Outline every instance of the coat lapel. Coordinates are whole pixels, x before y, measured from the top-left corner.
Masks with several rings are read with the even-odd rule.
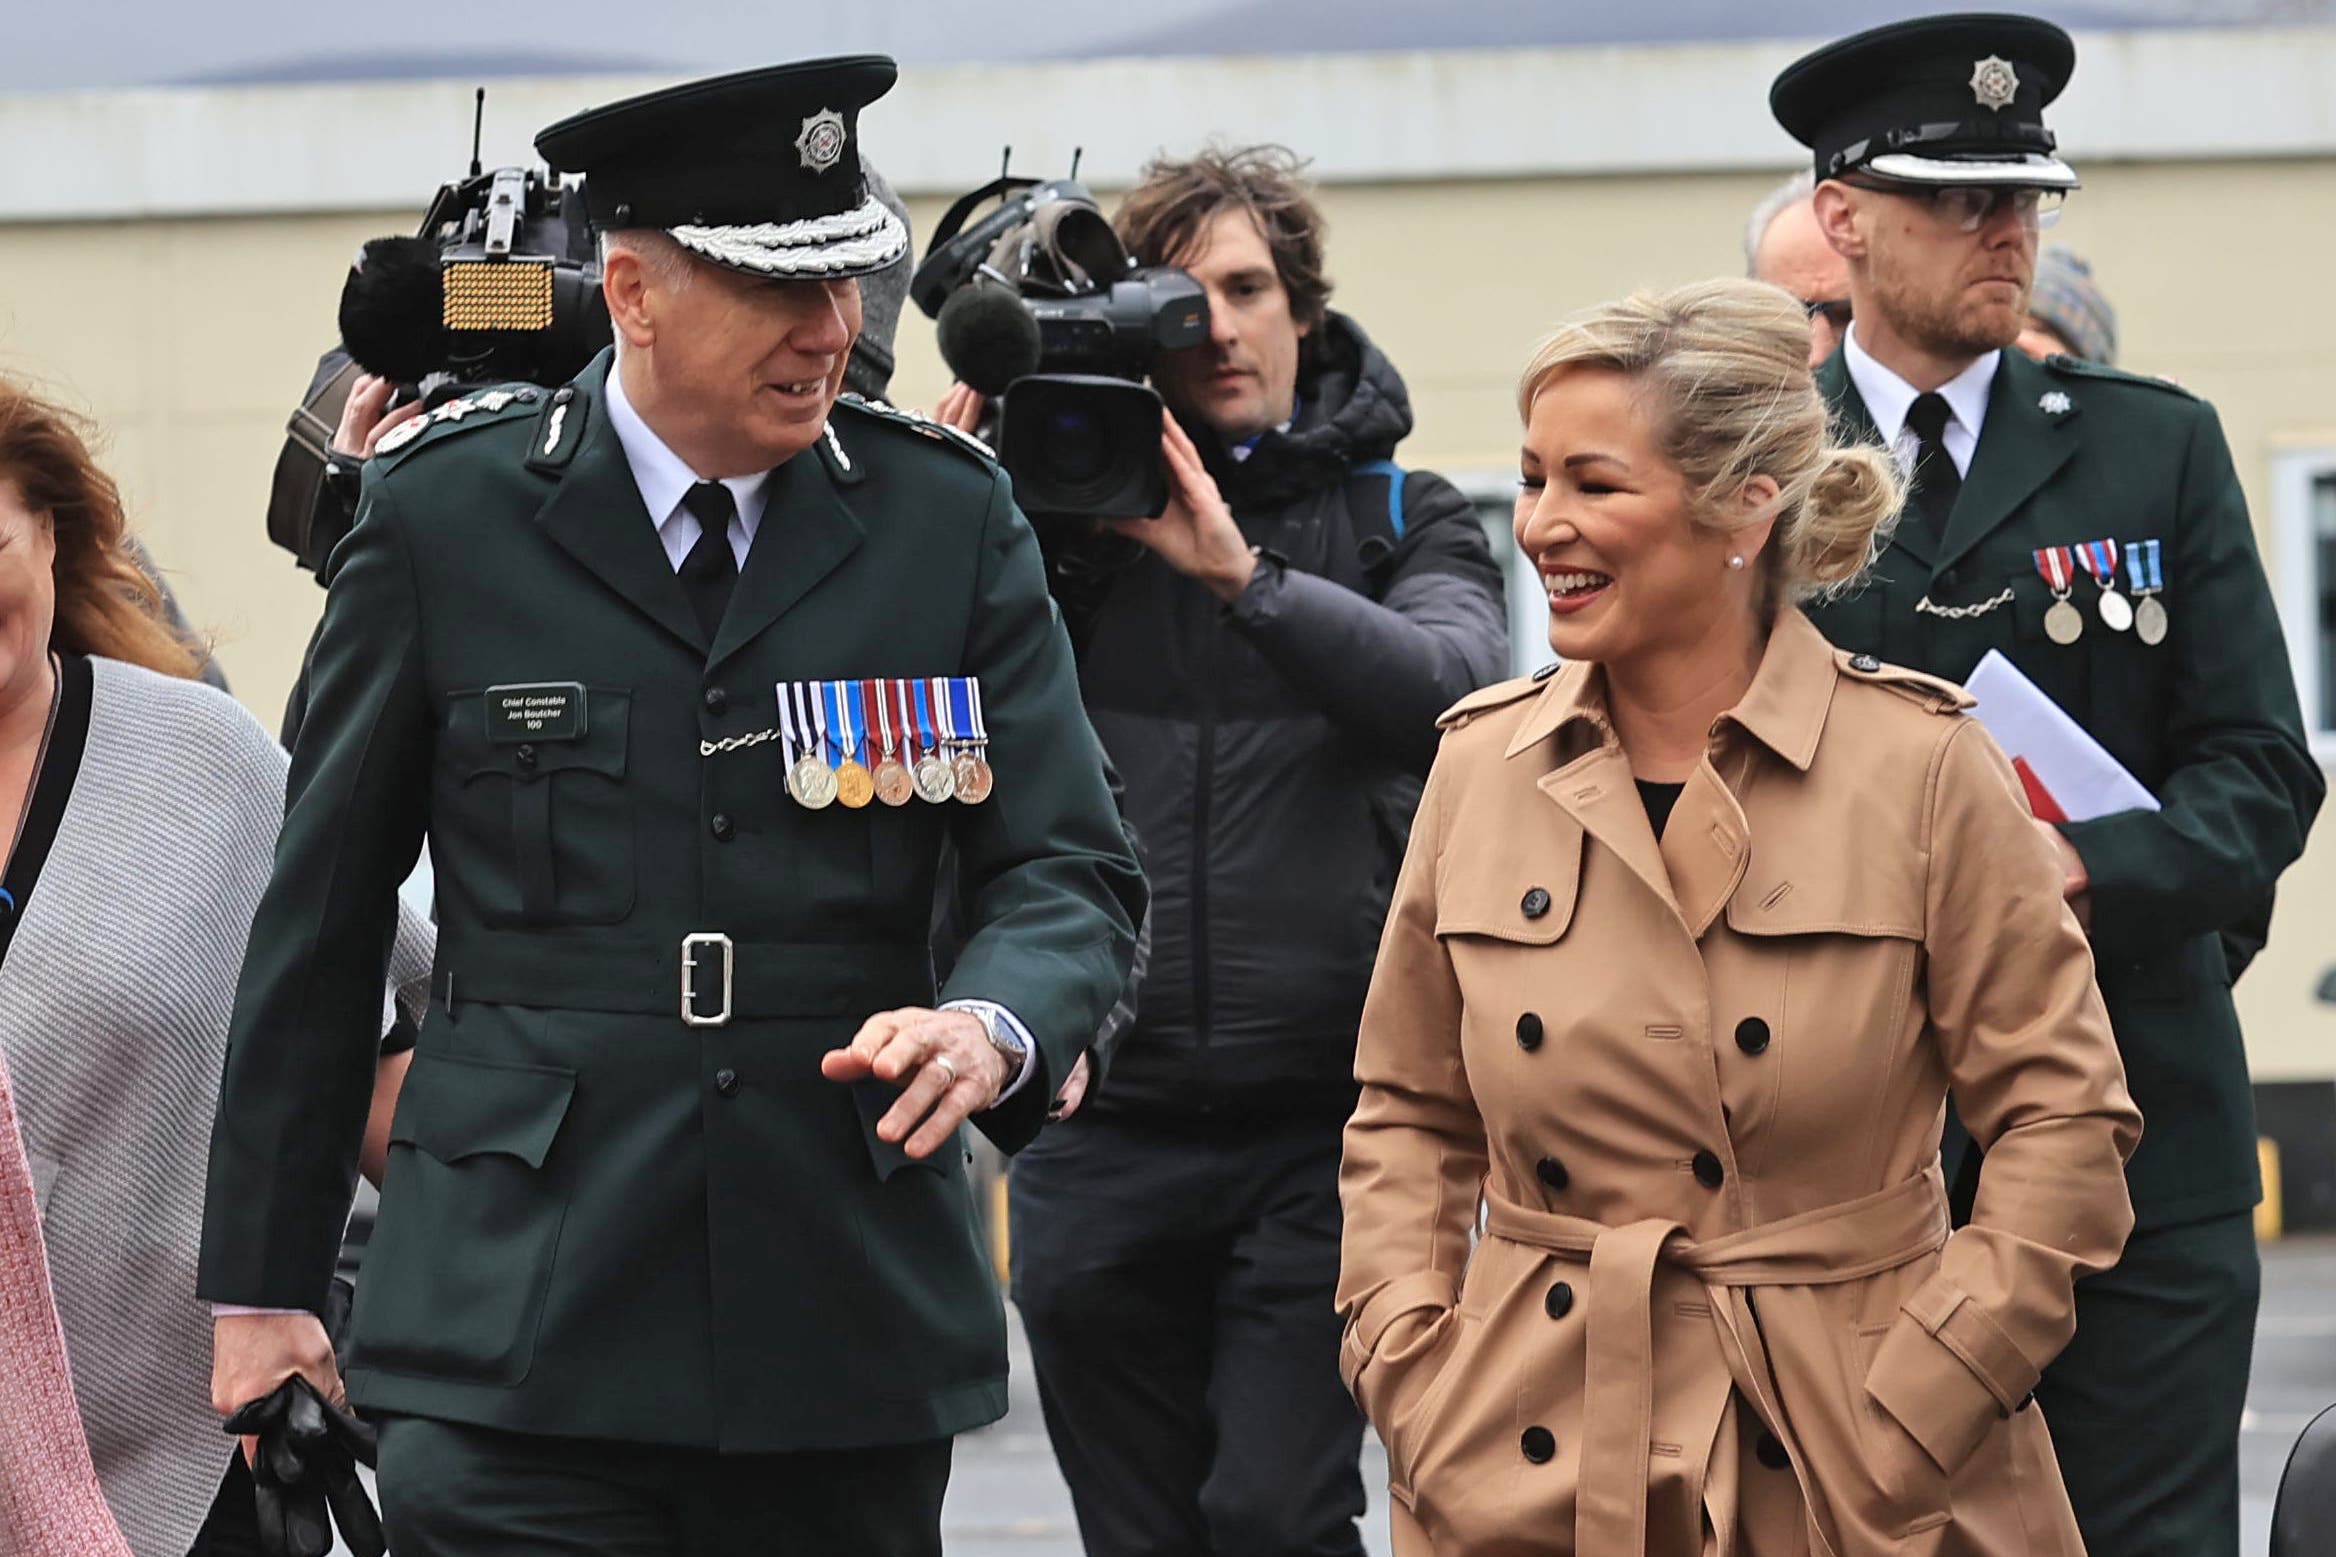
[[[1587,833],[1614,854],[1665,904],[1677,910],[1669,876],[1626,761],[1618,746],[1602,744],[1538,779],[1537,787],[1571,815]]]
[[[1954,565],[2000,526],[2072,456],[2079,442],[2071,430],[2078,417],[2078,406],[2064,394],[2054,403],[2064,408],[2048,412],[2042,402],[2059,388],[2056,381],[2014,348],[2005,348],[1990,392],[1986,419],[1964,485],[1949,518],[1945,542],[1936,561],[1941,568]]]
[[[587,418],[579,447],[566,464],[557,488],[535,517],[539,528],[620,597],[702,654],[708,643],[645,509],[632,470],[606,411],[602,392],[609,361],[605,357],[575,383],[579,393],[566,409]]]
[[[1846,350],[1838,350],[1818,370],[1815,382],[1832,410],[1836,441],[1882,444],[1881,436],[1846,367]],[[1902,552],[1929,569],[1936,559],[1933,541],[1910,509],[1907,520],[1899,525],[1886,552]]]
[[[744,648],[837,568],[863,543],[867,532],[815,452],[806,449],[774,470],[766,490],[764,511],[737,586],[713,644],[709,665],[717,664]]]

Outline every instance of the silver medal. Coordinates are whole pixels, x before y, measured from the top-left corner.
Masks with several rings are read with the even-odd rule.
[[[2138,638],[2145,644],[2153,646],[2163,642],[2168,630],[2168,618],[2165,608],[2154,595],[2144,595],[2134,607],[2134,627]]]
[[[2097,600],[2097,610],[2102,620],[2112,631],[2123,632],[2132,628],[2135,622],[2135,609],[2125,596],[2113,588],[2105,587]]]
[[[2056,600],[2044,615],[2044,624],[2047,635],[2057,644],[2066,645],[2075,643],[2081,636],[2083,629],[2083,614],[2068,598],[2063,597]]]

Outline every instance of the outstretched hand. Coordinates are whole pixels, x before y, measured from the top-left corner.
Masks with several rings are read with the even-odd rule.
[[[1247,586],[1256,568],[1256,557],[1192,441],[1171,414],[1163,413],[1162,455],[1168,477],[1169,499],[1161,515],[1153,519],[1105,519],[1098,527],[1132,538],[1162,558],[1171,568],[1202,583],[1221,600],[1231,604]]]
[[[965,1011],[906,1008],[869,1016],[847,1046],[822,1056],[821,1071],[828,1080],[846,1084],[872,1077],[899,1088],[901,1095],[878,1122],[876,1134],[883,1142],[900,1144],[911,1158],[925,1158],[948,1143],[968,1116],[990,1108],[1009,1082],[1005,1059],[990,1042],[982,1021]]]

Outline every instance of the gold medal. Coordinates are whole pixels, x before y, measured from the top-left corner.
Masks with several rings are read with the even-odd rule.
[[[2078,608],[2067,597],[2056,600],[2044,615],[2044,626],[2047,634],[2056,644],[2067,645],[2077,642],[2083,631],[2083,618]]]
[[[2153,646],[2162,643],[2167,634],[2169,624],[2165,608],[2154,595],[2143,595],[2134,607],[2134,630],[2142,643]]]
[[[855,809],[867,806],[874,797],[875,789],[874,780],[868,769],[848,755],[834,772],[835,799],[842,805]]]
[[[840,737],[842,758],[835,771],[838,802],[850,809],[866,807],[874,799],[875,787],[871,772],[859,761],[860,739],[865,722],[859,699],[859,685],[855,682],[831,683],[834,715]]]

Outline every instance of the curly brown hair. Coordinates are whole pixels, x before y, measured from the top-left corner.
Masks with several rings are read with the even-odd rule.
[[[1248,210],[1270,248],[1280,281],[1288,295],[1293,319],[1310,333],[1322,324],[1333,287],[1324,270],[1323,241],[1327,224],[1302,173],[1309,163],[1286,146],[1265,144],[1230,149],[1213,145],[1186,159],[1155,158],[1143,168],[1138,185],[1125,196],[1114,221],[1123,245],[1141,264],[1173,263],[1217,214],[1233,207]]]
[[[196,679],[202,663],[200,652],[168,624],[159,588],[131,553],[119,489],[90,453],[87,421],[8,377],[0,376],[0,480],[13,484],[27,510],[47,519],[54,537],[55,616],[50,642],[58,650],[121,660],[178,678]]]

